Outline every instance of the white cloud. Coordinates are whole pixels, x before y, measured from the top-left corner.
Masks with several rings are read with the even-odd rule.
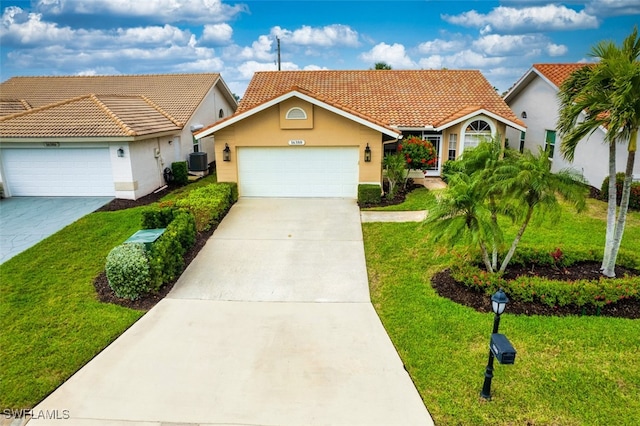
[[[25,45],[50,44],[57,41],[61,41],[65,42],[73,39],[74,31],[68,27],[59,27],[56,23],[42,22],[42,15],[37,13],[28,13],[18,7],[13,6],[5,8],[3,14],[0,29],[0,42],[4,45]]]
[[[184,62],[176,64],[174,68],[176,72],[196,73],[207,72],[220,72],[224,66],[224,62],[220,58],[214,57],[212,58],[200,59],[193,61]]]
[[[495,66],[503,63],[507,59],[504,57],[491,57],[469,50],[464,50],[448,56],[434,55],[424,58],[419,61],[419,65],[423,68],[434,69],[446,68],[453,69],[478,69]]]
[[[233,29],[229,24],[225,23],[219,23],[221,24],[205,25],[204,27],[202,37],[202,41],[207,42],[211,42],[221,44],[227,43],[231,40],[233,33]]]
[[[120,44],[134,45],[149,44],[157,45],[170,44],[188,44],[191,38],[191,33],[170,25],[161,26],[138,27],[122,29],[122,28],[117,29],[114,38]]]
[[[449,40],[435,39],[430,41],[424,42],[418,45],[418,51],[422,54],[437,54],[445,52],[452,52],[464,48],[465,42],[458,40]]]
[[[319,46],[323,47],[340,46],[344,46],[355,47],[359,46],[358,33],[348,26],[337,24],[316,28],[305,25],[298,29],[292,31],[276,26],[271,29],[271,35],[279,37],[282,40],[292,44],[307,46]]]
[[[276,56],[273,47],[274,40],[268,36],[262,34],[257,40],[253,42],[251,47],[245,47],[240,50],[239,57],[246,60],[254,60],[264,61],[275,60]],[[237,50],[237,48],[233,48],[228,51]]]
[[[563,5],[550,4],[541,6],[518,8],[500,6],[495,8],[485,15],[474,10],[457,15],[442,15],[442,19],[452,24],[483,29],[483,34],[493,31],[501,32],[524,31],[548,31],[552,30],[559,31],[597,28],[599,24],[597,18],[583,10],[578,12]]]
[[[36,2],[36,9],[42,13],[55,15],[66,14],[111,15],[125,17],[153,17],[165,22],[176,22],[181,21],[206,23],[227,21],[240,13],[248,11],[247,6],[243,4],[229,5],[224,3],[220,0],[128,0],[40,0]]]
[[[403,45],[395,42],[392,46],[382,42],[373,47],[370,51],[362,53],[359,57],[362,61],[370,63],[372,65],[378,62],[384,62],[393,67],[391,68],[416,68],[417,66],[408,56]]]
[[[534,52],[539,52],[543,49],[547,51],[551,56],[559,56],[564,55],[567,51],[567,47],[563,45],[558,45],[550,42],[548,38],[541,34],[505,35],[490,34],[481,37],[473,42],[472,46],[478,51],[491,56],[521,56],[525,54],[531,55]]]
[[[329,68],[316,65],[311,64],[303,67],[303,70],[308,71],[329,70],[327,69]]]
[[[75,73],[75,75],[82,76],[110,75],[115,75],[122,74],[116,68],[112,67],[101,67],[96,67],[85,69]]]
[[[589,14],[602,17],[607,16],[632,15],[640,14],[640,2],[637,0],[590,0],[587,4],[585,10]]]

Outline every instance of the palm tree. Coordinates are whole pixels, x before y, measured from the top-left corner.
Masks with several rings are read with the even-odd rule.
[[[586,66],[576,71],[561,85],[559,93],[560,111],[558,129],[562,138],[561,151],[564,157],[572,162],[576,148],[580,141],[601,127],[606,129],[605,141],[609,144],[609,193],[606,235],[602,266],[602,274],[608,277],[614,277],[617,257],[625,226],[637,146],[637,138],[640,119],[640,41],[636,27],[619,48],[612,41],[602,41],[592,48],[590,55],[601,60],[597,64]],[[627,142],[628,154],[620,208],[616,219],[616,189],[615,182],[616,166],[615,162],[616,146],[618,142]],[[585,120],[577,122],[583,114]]]
[[[430,206],[428,216],[424,224],[430,224],[434,241],[443,240],[453,243],[461,241],[467,241],[480,246],[483,261],[488,271],[494,272],[488,253],[486,242],[496,240],[500,235],[500,229],[495,227],[491,219],[491,214],[485,202],[486,190],[481,180],[464,173],[456,173],[450,177],[448,188],[436,199],[434,205]]]
[[[509,196],[514,201],[521,203],[522,207],[520,218],[522,222],[509,250],[503,260],[499,272],[504,272],[514,253],[532,217],[535,210],[554,216],[559,215],[562,210],[557,197],[559,195],[574,206],[577,211],[582,211],[586,206],[587,189],[584,178],[573,169],[566,169],[555,173],[551,173],[551,163],[546,152],[540,147],[537,155],[527,151],[515,160],[507,163],[496,170],[496,179],[499,183],[504,196]]]

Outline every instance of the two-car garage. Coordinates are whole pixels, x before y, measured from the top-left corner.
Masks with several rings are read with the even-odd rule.
[[[3,183],[6,192],[13,196],[115,196],[115,191],[109,149],[105,147],[101,148],[76,148],[44,147],[42,148],[8,148],[0,150],[3,174]]]
[[[357,147],[320,147],[290,146],[288,147],[239,147],[237,151],[238,159],[238,179],[240,195],[250,197],[331,197],[356,198],[359,173],[359,152]]]

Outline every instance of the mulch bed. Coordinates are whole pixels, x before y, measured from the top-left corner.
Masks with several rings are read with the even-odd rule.
[[[410,178],[407,182],[406,186],[398,185],[398,189],[394,198],[389,198],[384,195],[379,203],[362,203],[358,202],[359,208],[364,208],[381,207],[400,204],[405,201],[407,195],[414,190],[420,188],[424,188],[424,185],[414,183],[413,179]],[[386,180],[383,184],[383,190],[385,194],[388,194],[388,183]]]
[[[595,315],[636,319],[640,318],[640,302],[636,299],[627,299],[606,305],[601,308],[590,306],[584,308],[571,305],[567,306],[549,306],[537,301],[531,302],[525,302],[510,300],[507,306],[508,313],[513,314],[557,316],[576,315]],[[434,275],[430,282],[432,286],[440,296],[448,298],[455,302],[472,308],[480,312],[491,312],[490,296],[471,288],[467,287],[453,279],[449,268]],[[538,265],[525,267],[515,265],[509,267],[505,277],[511,279],[523,275],[535,275],[555,279],[575,280],[580,279],[597,279],[601,276],[599,272],[600,262],[583,262],[573,266],[560,269]],[[622,267],[616,267],[616,276],[622,276],[626,273],[632,276],[640,276],[640,271],[630,269]]]

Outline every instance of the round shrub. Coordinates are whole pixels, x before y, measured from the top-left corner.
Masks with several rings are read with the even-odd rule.
[[[110,286],[114,292],[119,297],[134,300],[138,299],[141,295],[149,290],[150,272],[149,262],[143,243],[133,243],[131,244],[124,244],[117,246],[108,254],[106,262],[106,275]]]

